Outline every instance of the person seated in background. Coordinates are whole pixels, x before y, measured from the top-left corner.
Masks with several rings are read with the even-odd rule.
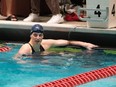
[[[14,0],[1,0],[1,11],[4,11],[5,13],[5,15],[0,14],[2,15],[0,16],[3,16],[5,20],[16,21],[18,20],[16,16],[12,14],[13,12],[13,6]],[[2,19],[2,18],[1,17],[1,19]]]
[[[52,14],[52,16],[50,20],[46,22],[49,23],[56,23],[56,24],[60,23],[64,21],[62,14],[60,12],[59,4],[59,0],[45,0],[46,3],[50,10]],[[24,21],[29,22],[38,21],[39,19],[40,14],[40,10],[41,10],[43,10],[39,8],[41,7],[39,6],[41,6],[40,3],[41,2],[44,0],[31,0],[31,9],[32,13],[30,13],[28,17],[23,20]],[[45,10],[44,8],[43,11],[44,10]]]
[[[63,11],[64,15],[64,20],[67,21],[81,21],[79,17],[84,17],[82,16],[84,15],[82,11],[81,14],[80,13],[79,15],[77,9],[78,11],[79,7],[83,7],[84,1],[82,0],[61,0],[60,6],[61,8],[61,13]],[[64,1],[65,1],[65,2],[64,3]],[[62,9],[63,9],[63,10],[62,10]]]
[[[23,45],[22,46],[19,50],[17,54],[16,55],[18,56],[21,55],[19,56],[24,55],[31,55],[35,53],[39,53],[38,54],[42,52],[47,50],[48,49],[53,46],[59,46],[74,45],[81,46],[89,50],[93,50],[91,49],[99,46],[86,42],[78,41],[72,41],[61,39],[56,39],[58,40],[52,39],[43,39],[44,37],[44,31],[42,26],[38,24],[36,24],[32,26],[30,34],[30,41],[27,43],[26,43]]]

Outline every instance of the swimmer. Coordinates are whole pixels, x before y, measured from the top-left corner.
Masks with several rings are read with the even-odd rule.
[[[70,40],[59,39],[55,40],[56,39],[43,39],[44,37],[44,31],[43,27],[39,24],[36,24],[32,26],[30,33],[30,38],[29,42],[24,44],[25,45],[22,45],[17,54],[18,55],[31,55],[37,53],[39,54],[40,53],[47,50],[48,49],[53,46],[59,46],[74,45],[81,46],[89,50],[92,50],[92,48],[98,47],[98,46],[91,43],[79,41],[70,41],[72,40],[68,41]]]

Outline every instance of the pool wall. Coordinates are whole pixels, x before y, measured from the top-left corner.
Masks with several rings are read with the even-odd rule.
[[[116,31],[115,27],[114,29],[100,29],[92,28],[82,27],[78,27],[73,25],[61,24],[52,24],[52,25],[44,23],[37,23],[43,25],[45,32],[45,38],[62,39],[75,40],[79,40],[89,42],[96,44],[100,46],[111,47],[116,47],[116,39],[115,41],[116,35]],[[30,22],[32,23],[25,22],[27,23],[23,22],[16,22],[4,21],[0,21],[0,40],[13,41],[21,41],[25,42],[29,40],[30,28],[31,30],[32,25],[37,24],[36,22]]]

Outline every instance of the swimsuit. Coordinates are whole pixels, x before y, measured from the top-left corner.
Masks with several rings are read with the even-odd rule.
[[[36,53],[35,52],[34,48],[33,47],[30,43],[28,43],[30,46],[32,50],[32,54]],[[39,50],[40,48],[40,52],[46,51],[45,50],[41,44]]]

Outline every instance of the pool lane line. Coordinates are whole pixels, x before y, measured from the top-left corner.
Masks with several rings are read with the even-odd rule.
[[[11,48],[7,46],[3,46],[1,47],[0,48],[0,52],[7,52],[11,50]]]
[[[34,86],[32,87],[74,87],[79,85],[84,84],[88,82],[89,82],[100,79],[105,78],[116,75],[116,65],[112,65],[114,66],[110,66],[103,68],[99,69],[87,72],[80,74],[76,74],[78,75],[71,76],[61,79],[50,82],[45,83]]]

